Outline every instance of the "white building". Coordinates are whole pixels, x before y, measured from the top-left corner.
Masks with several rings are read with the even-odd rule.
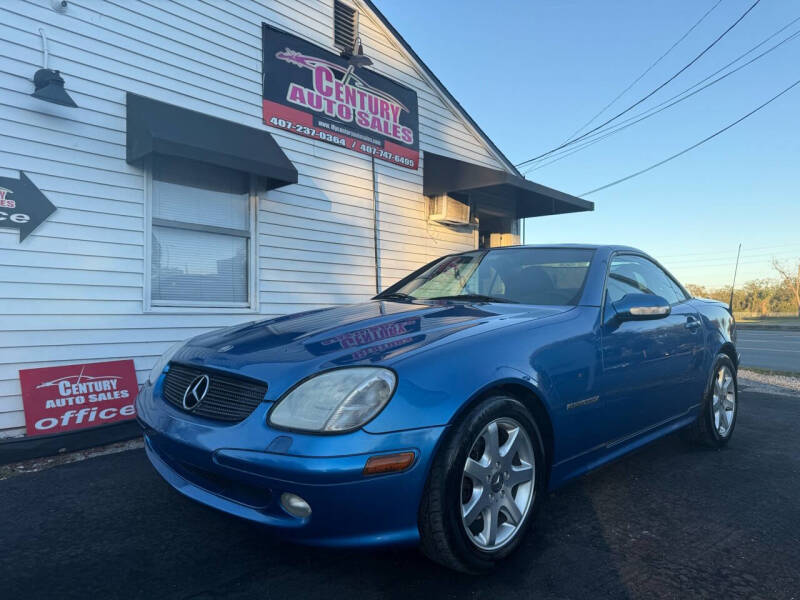
[[[172,343],[220,326],[330,305],[359,302],[436,257],[512,238],[520,217],[593,209],[592,204],[525,181],[371,3],[363,0],[141,0],[3,0],[0,17],[0,178],[20,180],[22,171],[57,209],[23,239],[7,205],[0,210],[0,289],[0,437],[25,435],[25,424],[18,370],[43,366],[132,358],[141,382],[158,356]],[[378,81],[384,90],[399,86],[408,99],[416,95],[418,127],[407,102],[400,113],[414,140],[406,146],[398,131],[384,130],[399,141],[373,157],[369,147],[382,139],[351,124],[343,129],[316,121],[300,136],[295,129],[303,124],[265,120],[264,97],[277,86],[273,66],[298,77],[311,76],[311,70],[264,52],[265,41],[284,32],[317,46],[316,56],[338,56],[360,38],[371,65],[351,71],[350,82]],[[33,73],[44,67],[59,71],[75,107],[59,105],[34,96]],[[465,205],[449,205],[447,219],[469,223],[445,224],[437,219],[446,193]],[[389,124],[394,117],[388,111],[380,117]]]

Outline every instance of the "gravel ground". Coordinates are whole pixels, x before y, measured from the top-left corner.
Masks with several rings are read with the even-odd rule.
[[[787,395],[796,395],[800,390],[800,378],[781,375],[771,375],[756,372],[741,368],[738,372],[738,376],[743,385],[747,386],[756,391],[760,391],[768,393],[775,393]]]

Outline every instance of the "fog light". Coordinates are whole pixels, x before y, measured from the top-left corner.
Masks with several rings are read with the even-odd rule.
[[[298,518],[305,518],[311,515],[311,507],[304,499],[297,495],[290,493],[281,493],[281,506],[290,514]]]

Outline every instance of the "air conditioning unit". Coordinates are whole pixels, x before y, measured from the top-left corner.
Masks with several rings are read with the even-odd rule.
[[[445,195],[429,197],[429,220],[444,224],[453,225],[470,225],[470,209],[468,205]]]

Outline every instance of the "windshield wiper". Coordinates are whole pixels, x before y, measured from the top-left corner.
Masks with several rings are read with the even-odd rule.
[[[388,299],[411,300],[415,300],[415,297],[405,293],[401,292],[393,292],[389,293],[383,293],[376,296],[375,299]]]
[[[459,295],[449,295],[429,298],[426,300],[453,300],[476,301],[483,302],[506,303],[516,303],[515,301],[504,298],[495,297],[487,295],[477,294],[463,294]]]

